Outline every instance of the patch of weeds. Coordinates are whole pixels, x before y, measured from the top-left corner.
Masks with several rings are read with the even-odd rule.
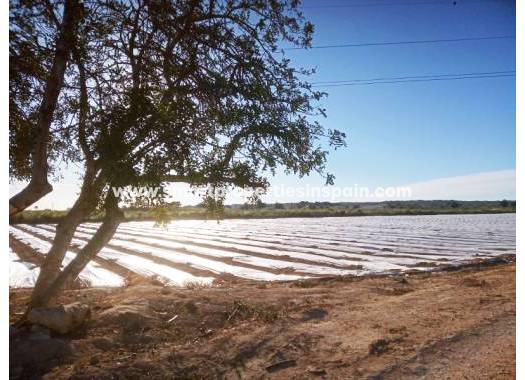
[[[384,339],[378,339],[370,344],[369,347],[369,354],[378,356],[388,351],[389,347],[388,347],[390,342],[388,340]]]
[[[407,329],[406,326],[402,326],[398,327],[394,327],[389,329],[388,332],[391,334],[406,334]]]
[[[207,284],[202,282],[196,281],[187,281],[184,283],[184,287],[190,290],[197,290],[201,289],[208,288],[211,286]]]
[[[196,304],[194,302],[190,301],[186,302],[185,301],[184,306],[185,310],[190,314],[195,314],[198,312],[198,308]]]
[[[124,278],[124,287],[129,287],[139,285],[147,285],[160,286],[164,286],[163,282],[160,280],[158,276],[154,275],[149,277],[145,277],[134,274],[131,274]]]
[[[252,318],[264,321],[264,322],[269,323],[275,322],[279,317],[279,313],[275,309],[268,307],[264,307],[256,305],[252,305],[248,304],[241,300],[235,300],[232,307],[230,311],[227,312],[227,316],[226,321],[229,322],[235,319],[248,319]]]
[[[303,288],[312,288],[318,286],[319,284],[318,282],[305,280],[301,280],[294,282],[292,286],[294,287]]]
[[[322,319],[328,315],[328,313],[326,310],[319,308],[314,308],[305,312],[303,315],[302,321],[307,322],[305,321],[317,320]]]
[[[412,292],[413,290],[411,287],[404,284],[400,284],[396,286],[392,286],[378,287],[374,289],[375,293],[378,294],[388,296],[398,296],[406,294]]]
[[[489,285],[487,281],[485,280],[479,280],[475,278],[464,278],[462,281],[462,285],[469,287],[485,287]]]
[[[403,341],[405,337],[406,333],[403,333],[401,336],[385,339],[384,338],[373,341],[369,346],[369,354],[378,356],[381,355],[395,347],[395,345]]]

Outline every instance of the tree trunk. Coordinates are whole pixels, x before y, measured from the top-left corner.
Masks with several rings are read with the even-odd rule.
[[[106,214],[103,222],[92,238],[80,251],[77,255],[58,276],[53,282],[42,294],[38,296],[37,304],[45,306],[53,299],[67,282],[76,278],[85,267],[112,238],[123,218],[123,213],[118,207],[118,199],[116,199],[111,191],[108,191],[105,207]]]
[[[64,75],[70,56],[82,11],[82,6],[78,0],[66,0],[64,4],[63,21],[60,25],[55,50],[55,54],[50,74],[46,83],[42,101],[39,108],[36,126],[36,138],[35,145],[32,155],[32,167],[31,180],[27,186],[9,200],[9,215],[12,216],[22,211],[53,190],[48,181],[48,147],[50,130],[59,95],[63,85]]]
[[[47,175],[40,175],[36,176],[32,176],[31,180],[27,186],[19,192],[9,199],[9,215],[10,217],[22,211],[52,191],[52,186],[48,182]],[[47,173],[43,171],[42,173]]]
[[[62,262],[72,239],[77,228],[96,208],[103,186],[102,176],[95,177],[94,168],[88,167],[86,172],[80,194],[77,200],[66,216],[60,222],[57,226],[53,244],[44,261],[40,269],[39,275],[33,291],[30,303],[31,307],[37,307],[44,306],[40,304],[41,296],[59,275]]]

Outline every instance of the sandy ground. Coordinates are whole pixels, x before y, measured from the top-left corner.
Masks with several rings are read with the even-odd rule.
[[[515,377],[515,265],[511,263],[459,271],[370,278],[334,278],[275,284],[250,282],[226,283],[206,288],[181,289],[150,285],[129,286],[121,289],[84,289],[67,291],[58,302],[82,301],[92,306],[92,319],[85,328],[71,336],[50,338],[25,344],[23,330],[11,340],[11,378],[39,378],[42,373],[46,379],[135,379],[206,378],[251,379],[267,378],[284,379],[324,378],[329,379],[508,379]],[[10,312],[13,319],[22,311],[29,294],[29,290],[12,290]]]

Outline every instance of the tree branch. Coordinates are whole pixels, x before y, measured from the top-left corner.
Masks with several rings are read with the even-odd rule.
[[[64,6],[64,13],[59,35],[56,43],[55,54],[51,71],[46,83],[42,101],[39,108],[37,122],[35,127],[36,133],[36,141],[32,156],[31,179],[27,187],[9,199],[9,216],[14,215],[22,211],[53,190],[48,181],[48,148],[50,136],[50,129],[59,94],[63,85],[64,75],[69,59],[70,52],[73,46],[77,27],[81,16],[82,6],[78,0],[66,0]]]

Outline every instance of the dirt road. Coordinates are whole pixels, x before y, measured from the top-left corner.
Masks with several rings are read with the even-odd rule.
[[[403,277],[317,279],[306,282],[281,284],[243,283],[226,283],[213,288],[179,289],[156,286],[134,286],[121,289],[92,289],[68,291],[60,302],[79,300],[93,305],[93,317],[86,329],[74,336],[51,339],[67,344],[69,354],[48,357],[44,364],[32,362],[30,368],[23,353],[16,352],[16,344],[12,345],[11,372],[21,377],[47,370],[47,378],[101,379],[148,378],[247,378],[303,379],[308,378],[347,379],[412,379],[510,379],[515,377],[515,264],[504,264],[481,269],[471,269],[455,272],[411,275]],[[29,294],[26,290],[11,291],[11,313],[20,312]]]

